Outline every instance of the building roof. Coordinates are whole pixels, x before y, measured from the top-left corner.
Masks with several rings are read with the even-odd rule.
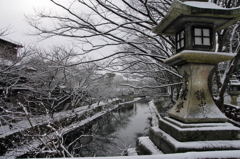
[[[174,0],[170,9],[164,18],[157,26],[153,28],[153,32],[158,34],[167,35],[173,36],[177,32],[179,28],[188,22],[189,22],[212,23],[215,27],[217,31],[225,28],[231,25],[240,20],[240,8],[233,8],[229,9],[223,8],[213,3],[209,2],[193,2],[191,1],[181,2],[177,0]]]
[[[0,41],[1,41],[11,44],[9,45],[13,45],[15,47],[22,48],[23,46],[19,43],[4,37],[0,37]]]

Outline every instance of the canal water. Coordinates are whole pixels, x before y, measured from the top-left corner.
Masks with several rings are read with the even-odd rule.
[[[110,113],[96,123],[91,127],[90,140],[85,144],[79,143],[74,145],[74,156],[90,157],[93,156],[120,156],[124,154],[128,148],[132,148],[136,146],[136,141],[138,137],[148,135],[148,131],[150,126],[150,121],[148,120],[151,115],[148,102],[140,101],[142,102],[137,102],[129,104],[123,105],[121,107]]]

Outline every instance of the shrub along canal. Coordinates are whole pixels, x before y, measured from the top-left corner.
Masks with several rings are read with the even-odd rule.
[[[139,136],[147,136],[150,125],[150,123],[148,119],[151,115],[149,108],[149,104],[148,101],[142,101],[144,100],[132,103],[123,105],[111,112],[110,112],[101,119],[94,124],[84,130],[84,135],[85,137],[72,145],[71,150],[74,156],[82,156],[86,157],[95,156],[117,156],[124,155],[126,149],[130,148],[135,147],[136,141]],[[79,133],[74,133],[74,135],[71,135],[71,139],[68,138],[68,144],[75,140],[79,137]]]

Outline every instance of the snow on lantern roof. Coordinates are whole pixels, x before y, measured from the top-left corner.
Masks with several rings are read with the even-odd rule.
[[[206,23],[211,24],[215,27],[216,31],[223,29],[233,24],[239,20],[240,20],[240,8],[236,8],[228,9],[220,7],[213,3],[209,2],[201,2],[191,1],[181,2],[177,0],[174,0],[171,7],[166,15],[163,19],[157,26],[153,28],[153,32],[159,34],[172,36],[176,34],[177,31],[185,24],[190,22],[201,23]]]

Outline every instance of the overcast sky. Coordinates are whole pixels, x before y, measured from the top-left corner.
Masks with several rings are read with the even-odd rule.
[[[35,43],[38,47],[47,48],[53,45],[61,44],[68,45],[66,44],[73,42],[69,40],[67,42],[66,39],[61,38],[57,37],[48,40],[40,41],[40,38],[35,36],[35,37],[27,35],[25,35],[34,29],[26,22],[26,19],[24,15],[34,15],[34,9],[42,9],[46,8],[56,12],[61,13],[62,10],[58,7],[57,7],[48,0],[0,0],[0,29],[9,26],[11,27],[9,35],[4,36],[4,38],[6,38],[21,44],[26,47],[30,44],[35,46]],[[106,56],[112,53],[115,49],[115,47],[109,47],[111,48],[102,49],[97,51],[92,54],[88,56],[95,59],[97,58],[101,58],[102,56]],[[55,0],[57,1],[61,1],[61,3],[68,4],[70,0]],[[83,8],[80,9],[83,10]]]
[[[0,0],[0,28],[3,28],[9,26],[11,27],[9,35],[5,36],[7,38],[22,44],[22,45],[26,45],[34,43],[38,41],[37,37],[28,36],[24,33],[27,33],[32,29],[28,24],[25,19],[24,14],[29,15],[34,15],[34,9],[38,9],[49,8],[54,10],[58,10],[58,8],[51,3],[50,0]],[[42,45],[51,44],[48,42],[41,42]],[[69,0],[65,0],[63,1],[67,1]],[[52,43],[54,42],[52,39]]]

